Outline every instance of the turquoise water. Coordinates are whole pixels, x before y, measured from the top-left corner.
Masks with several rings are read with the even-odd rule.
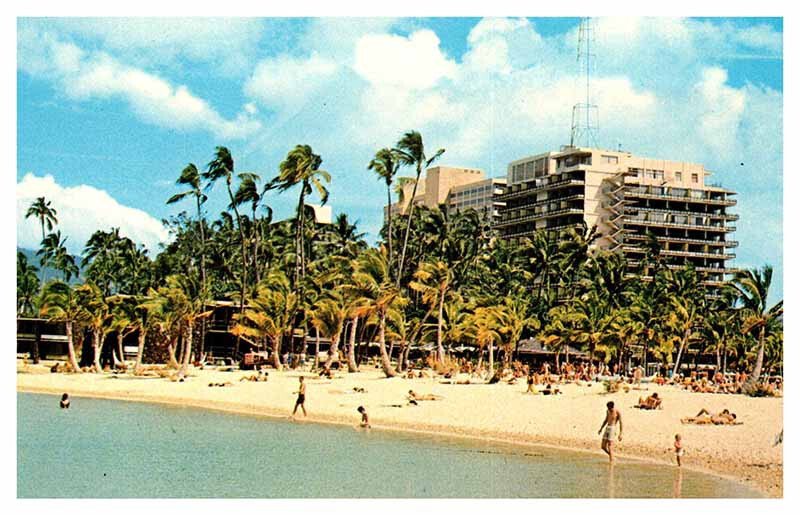
[[[382,497],[423,498],[656,497],[753,497],[756,493],[727,480],[665,466],[620,462],[611,469],[601,456],[545,449],[483,444],[452,439],[344,427],[295,423],[261,417],[234,415],[198,409],[73,397],[70,410],[60,410],[57,396],[18,393],[17,426],[18,498],[202,498],[211,497],[234,498],[378,498]]]

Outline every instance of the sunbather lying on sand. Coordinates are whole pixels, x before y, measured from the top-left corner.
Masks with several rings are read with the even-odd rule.
[[[232,383],[228,381],[229,382],[219,383],[213,383],[213,382],[208,384],[209,387],[223,387],[232,386]]]
[[[412,390],[409,390],[408,395],[408,401],[414,404],[418,401],[433,400],[440,400],[444,398],[438,395],[430,394],[418,394]]]
[[[655,391],[653,394],[649,396],[644,398],[640,397],[638,403],[635,407],[641,409],[653,410],[654,409],[661,409],[662,400]]]
[[[742,423],[736,420],[736,414],[730,412],[727,408],[713,416],[707,409],[703,408],[695,417],[686,417],[681,419],[681,422],[685,424],[692,424],[705,425],[709,424],[720,425],[738,425]]]

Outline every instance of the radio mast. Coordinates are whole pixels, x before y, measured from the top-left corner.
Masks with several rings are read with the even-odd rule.
[[[596,56],[592,52],[592,46],[594,42],[594,34],[595,30],[593,21],[589,17],[581,19],[578,34],[577,60],[579,72],[585,80],[585,97],[584,102],[577,103],[573,106],[570,142],[570,146],[596,147],[599,128],[599,110],[597,105],[592,103],[591,92],[591,74]]]

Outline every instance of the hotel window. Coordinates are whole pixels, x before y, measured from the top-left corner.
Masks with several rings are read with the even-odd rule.
[[[699,177],[697,173],[693,173],[691,177],[692,181],[692,183],[698,183],[699,179]]]
[[[680,182],[682,182],[682,172],[675,172],[675,181]]]
[[[539,159],[535,161],[535,175],[537,178],[545,175],[546,171],[545,163],[546,163],[545,159]]]
[[[618,164],[618,156],[601,155],[601,162],[608,164]]]

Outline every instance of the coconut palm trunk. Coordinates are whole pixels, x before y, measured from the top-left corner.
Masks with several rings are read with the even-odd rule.
[[[687,329],[684,333],[683,337],[681,341],[676,359],[673,370],[672,375],[675,376],[679,370],[681,358],[684,351],[690,335],[690,329]]]
[[[117,351],[119,355],[119,361],[124,364],[124,347],[123,345],[124,335],[122,331],[118,331],[117,334]]]
[[[273,367],[277,370],[281,370],[281,366],[280,355],[282,340],[282,335],[272,338],[272,349]]]
[[[168,368],[177,369],[179,368],[179,364],[176,358],[176,345],[174,341],[173,341],[168,344]]]
[[[340,334],[338,333],[331,336],[330,346],[328,354],[326,361],[324,365],[324,369],[326,372],[329,371],[333,364],[334,358],[338,358],[339,348],[339,344]]]
[[[352,320],[351,325],[349,336],[349,342],[347,354],[348,366],[348,372],[353,373],[358,372],[358,368],[355,357],[355,352],[356,338],[358,322],[359,318],[355,316]]]
[[[187,324],[187,327],[184,340],[184,346],[183,361],[180,368],[179,373],[181,375],[185,375],[188,373],[188,369],[191,357],[193,337],[194,324],[191,322]]]
[[[396,285],[399,289],[401,283],[402,275],[411,227],[414,207],[414,200],[421,173],[421,168],[418,162],[416,173],[416,179],[413,186],[411,198],[409,199],[408,212],[408,216],[401,255],[398,267],[398,272],[396,280]]]
[[[78,364],[75,351],[73,339],[73,322],[69,320],[65,323],[66,327],[66,331],[68,351],[68,357],[70,365],[74,372],[78,373],[82,372]]]
[[[382,365],[383,370],[387,377],[392,377],[396,376],[396,372],[391,365],[391,361],[387,352],[385,341],[386,325],[386,314],[383,310],[379,315],[379,347]]]
[[[745,389],[749,389],[757,384],[761,374],[763,366],[765,350],[765,327],[763,324],[759,331],[759,348],[753,371],[749,376],[744,386]]]
[[[95,372],[101,372],[102,368],[100,362],[100,356],[102,349],[102,336],[100,330],[94,329],[92,333],[93,364],[95,368]]]
[[[144,328],[140,328],[138,338],[137,354],[134,369],[135,373],[141,372],[144,348],[146,336],[146,331]]]
[[[319,358],[320,338],[320,334],[318,328],[315,328],[315,353],[314,366],[314,370],[318,370],[319,366]]]
[[[444,292],[440,292],[440,296],[438,309],[437,332],[437,358],[440,363],[444,363],[444,351],[442,337],[443,330],[444,304],[444,300],[445,296]]]
[[[391,265],[393,255],[392,251],[393,247],[392,242],[393,240],[392,231],[391,194],[391,183],[387,181],[387,214],[388,236],[388,260]]]
[[[489,368],[490,376],[493,375],[494,371],[494,345],[493,341],[489,341]]]

